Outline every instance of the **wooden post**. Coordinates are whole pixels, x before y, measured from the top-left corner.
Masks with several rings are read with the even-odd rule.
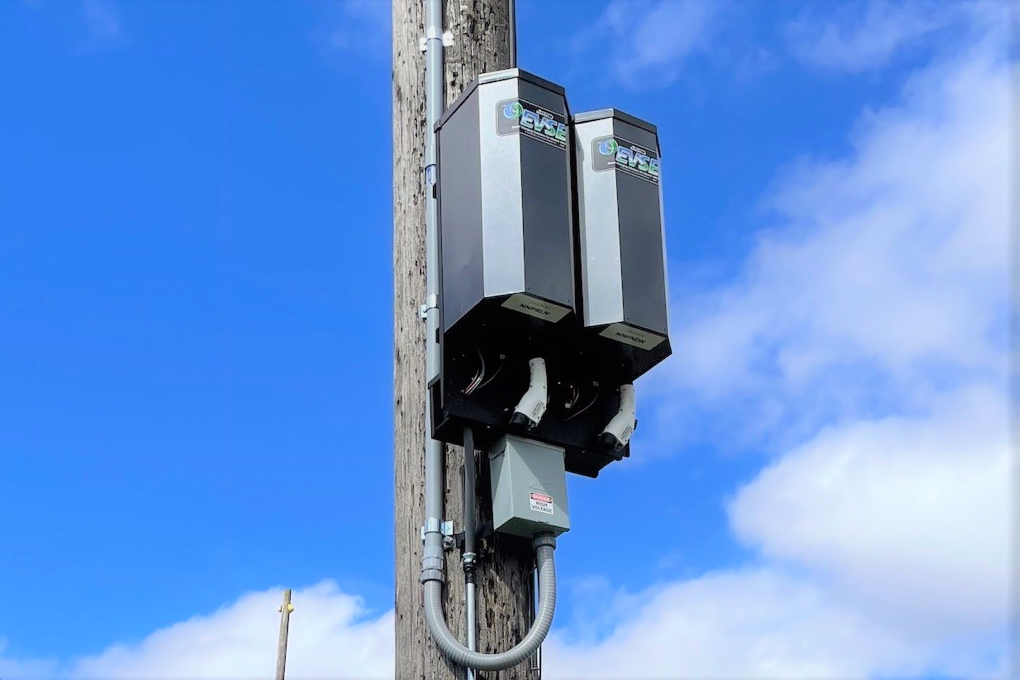
[[[284,592],[282,605],[278,609],[281,613],[281,618],[276,671],[275,680],[285,680],[285,673],[290,615],[294,608],[291,603],[292,593],[291,589],[286,589]]]
[[[420,528],[424,520],[424,401],[425,397],[424,326],[418,312],[425,299],[425,258],[423,157],[424,141],[424,56],[419,49],[419,39],[424,36],[423,0],[393,0],[393,164],[394,204],[393,262],[394,277],[394,413],[396,636],[395,680],[451,680],[465,677],[464,669],[450,665],[432,641],[423,619]],[[528,630],[529,577],[534,557],[528,542],[496,536],[479,545],[480,564],[477,572],[478,620],[478,651],[487,652],[505,651],[518,642]],[[445,81],[447,105],[480,73],[509,68],[509,1],[501,0],[446,0],[444,28],[453,34],[453,45],[446,48]],[[447,553],[446,617],[452,632],[465,641],[464,580],[458,550]],[[462,449],[447,446],[445,520],[453,520],[457,532],[462,530]],[[491,519],[487,455],[479,454],[476,517],[480,523]],[[488,680],[532,680],[527,662],[514,668],[484,675]]]

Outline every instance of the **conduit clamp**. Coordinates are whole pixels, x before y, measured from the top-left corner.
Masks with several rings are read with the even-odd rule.
[[[452,32],[446,31],[440,35],[437,27],[429,26],[426,31],[426,35],[419,39],[419,48],[421,52],[425,52],[428,39],[441,39],[443,47],[450,47],[454,44]]]
[[[445,537],[454,537],[454,526],[452,521],[441,521],[431,516],[420,529],[421,540],[424,542],[426,533],[440,533]]]
[[[427,319],[428,311],[432,309],[438,309],[438,297],[436,294],[432,294],[427,297],[426,303],[420,306],[420,317],[423,321]]]

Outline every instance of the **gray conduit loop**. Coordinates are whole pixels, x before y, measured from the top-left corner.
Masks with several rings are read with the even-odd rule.
[[[507,669],[525,661],[539,648],[550,630],[555,610],[556,584],[553,554],[556,542],[552,533],[540,533],[533,538],[536,554],[540,585],[538,612],[531,629],[517,645],[505,652],[494,654],[485,654],[469,650],[451,633],[446,623],[442,608],[442,582],[435,580],[425,581],[425,616],[428,628],[440,648],[454,663],[485,671],[495,671]]]

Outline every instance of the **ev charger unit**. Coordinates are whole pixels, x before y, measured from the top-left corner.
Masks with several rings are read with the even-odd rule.
[[[443,331],[447,336],[469,326],[490,323],[503,327],[517,337],[541,334],[574,311],[573,259],[568,112],[563,88],[526,72],[514,69],[484,74],[457,99],[436,125],[441,172],[438,187],[441,233]],[[540,324],[524,323],[533,319]]]
[[[574,155],[577,186],[576,197],[579,249],[579,285],[586,345],[593,353],[594,364],[612,366],[611,376],[616,384],[630,383],[672,353],[668,335],[667,282],[661,200],[659,147],[656,126],[615,109],[602,109],[573,116]]]
[[[496,531],[530,538],[539,532],[550,532],[557,536],[570,528],[565,479],[564,449],[513,435],[507,435],[496,442],[489,451],[493,517],[493,526]]]
[[[558,536],[570,530],[566,473],[595,477],[610,463],[628,456],[638,418],[634,380],[670,355],[658,135],[653,125],[611,108],[571,116],[563,87],[516,68],[480,75],[443,114],[443,12],[440,0],[425,0],[426,130],[425,158],[426,296],[420,314],[426,325],[427,416],[430,436],[424,446],[425,489],[420,580],[425,623],[433,640],[451,664],[465,666],[468,680],[478,671],[501,671],[533,659],[552,625],[557,591],[554,555]],[[479,563],[493,553],[482,539],[491,531],[527,539],[534,550],[535,566],[528,631],[511,649],[496,653],[478,651],[476,612]],[[466,640],[450,631],[444,612],[447,554],[457,543],[460,535]],[[463,532],[457,535],[445,512],[447,454],[445,444],[463,445]],[[486,451],[492,507],[492,527],[476,521],[476,454],[477,450]]]
[[[479,424],[478,440],[494,439],[511,418],[537,425],[546,405],[542,399],[513,411],[505,396],[524,394],[539,371],[545,381],[545,361],[567,329],[576,329],[572,179],[568,109],[563,88],[517,68],[480,75],[447,110],[436,125],[439,168],[437,191],[440,230],[441,368],[430,387],[433,410],[433,437],[459,445],[465,423]]]

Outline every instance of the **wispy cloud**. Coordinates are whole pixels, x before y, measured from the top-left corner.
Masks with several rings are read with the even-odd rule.
[[[90,40],[94,43],[105,43],[117,40],[122,37],[122,23],[120,14],[117,8],[111,0],[82,0],[81,4],[83,21]]]
[[[743,421],[739,429],[755,437],[770,429],[794,445],[828,422],[902,409],[921,408],[931,390],[1000,376],[1005,369],[1008,298],[1008,259],[1010,96],[1001,35],[983,41],[959,60],[943,60],[909,80],[901,105],[866,112],[857,126],[850,157],[830,162],[803,160],[781,176],[770,197],[777,222],[761,235],[740,276],[725,287],[708,290],[689,289],[678,294],[678,351],[669,369],[650,377],[650,387],[667,397],[663,409],[685,409],[690,404]],[[675,419],[672,414],[659,418],[665,424]]]
[[[831,3],[824,3],[824,16],[816,10],[807,12],[787,25],[786,31],[793,53],[811,65],[830,70],[857,72],[880,68],[896,56],[937,38],[942,29],[974,26],[980,30],[986,30],[990,22],[1001,22],[1007,19],[1009,0],[913,0],[906,2],[887,0],[856,0],[855,2],[841,3],[834,13]]]
[[[15,680],[19,680],[23,678],[49,678],[58,677],[58,671],[59,665],[56,660],[28,659],[20,659],[7,656],[8,642],[0,636],[0,678]]]
[[[720,4],[706,0],[612,0],[593,25],[575,38],[573,44],[575,52],[597,62],[599,67],[621,84],[636,89],[667,85],[676,80],[682,72],[690,56],[706,48],[715,26]]]

